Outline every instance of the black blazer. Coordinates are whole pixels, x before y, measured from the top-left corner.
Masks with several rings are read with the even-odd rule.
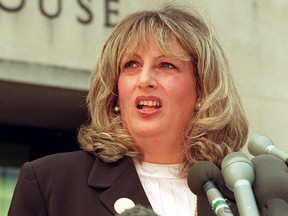
[[[115,163],[105,163],[94,156],[84,151],[75,151],[77,152],[63,153],[47,156],[34,161],[25,163],[21,169],[18,181],[16,185],[8,215],[11,216],[34,216],[39,215],[60,216],[91,216],[109,216],[116,215],[114,208],[115,201],[123,197],[131,199],[136,204],[151,208],[150,204],[142,186],[131,158],[126,157]],[[206,198],[203,196],[197,198],[198,216],[205,216],[214,215]],[[233,204],[233,208],[235,211],[235,204]]]

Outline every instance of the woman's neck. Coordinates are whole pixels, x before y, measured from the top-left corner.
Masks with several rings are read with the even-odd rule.
[[[144,156],[144,161],[152,163],[166,164],[170,164],[181,163],[183,162],[182,147],[182,146],[179,141],[180,140],[174,139],[175,140],[170,139],[166,139],[166,137],[154,139],[156,138],[142,138],[138,140],[134,140],[136,145],[139,147],[142,152]]]

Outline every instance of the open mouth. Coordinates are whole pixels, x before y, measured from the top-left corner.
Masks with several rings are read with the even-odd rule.
[[[137,105],[136,107],[139,109],[146,110],[152,110],[161,108],[163,106],[160,103],[160,102],[153,100],[140,100]]]

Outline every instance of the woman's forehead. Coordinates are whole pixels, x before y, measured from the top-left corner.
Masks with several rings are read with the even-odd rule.
[[[136,40],[128,42],[125,46],[121,58],[122,59],[123,57],[128,58],[132,56],[141,52],[146,52],[150,49],[153,48],[157,48],[159,49],[161,53],[168,56],[178,58],[185,60],[190,60],[188,53],[183,47],[178,40],[172,39],[173,38],[169,38],[164,41],[153,39],[148,40],[144,43],[141,41],[136,39]]]

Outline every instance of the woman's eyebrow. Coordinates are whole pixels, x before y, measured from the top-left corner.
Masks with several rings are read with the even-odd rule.
[[[140,58],[141,58],[139,54],[135,53],[132,53],[128,54],[124,54],[122,58],[123,59],[128,59],[133,57]]]
[[[154,59],[159,59],[164,57],[165,58],[170,56],[168,56],[163,54],[158,56]]]

